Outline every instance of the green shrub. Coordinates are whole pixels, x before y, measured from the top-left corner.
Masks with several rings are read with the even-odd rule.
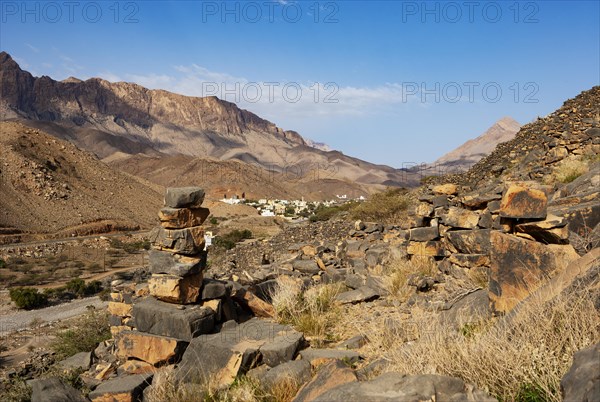
[[[227,250],[232,249],[236,243],[240,242],[245,239],[250,239],[253,235],[251,231],[247,229],[241,230],[236,229],[228,233],[217,237],[216,236],[214,243],[216,246],[221,247]]]
[[[394,223],[399,221],[411,204],[411,200],[407,194],[406,189],[390,188],[385,191],[372,195],[369,200],[358,204],[351,211],[351,217],[354,219],[360,219],[366,221],[373,221],[385,223]]]
[[[45,306],[48,304],[48,299],[47,295],[40,293],[34,288],[26,288],[23,287],[19,288],[14,288],[10,290],[9,294],[11,299],[15,304],[18,308],[27,309],[33,309]]]
[[[83,297],[95,294],[102,290],[101,281],[93,281],[87,284],[86,284],[84,280],[79,278],[75,278],[68,282],[65,286],[65,290],[69,292],[73,293],[78,297]]]
[[[5,268],[6,266],[6,262],[2,259],[0,259],[0,269]]]
[[[51,346],[60,358],[68,357],[80,352],[88,352],[94,350],[99,343],[111,338],[110,328],[108,318],[108,313],[92,311],[77,319],[76,323],[73,324],[70,329],[60,332],[56,334],[56,339]]]
[[[214,217],[211,217],[209,220],[210,224],[214,225],[218,225],[219,221],[218,223],[218,218]]]

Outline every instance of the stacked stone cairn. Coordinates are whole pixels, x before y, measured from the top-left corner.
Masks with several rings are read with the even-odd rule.
[[[207,264],[203,224],[210,212],[202,206],[205,194],[201,187],[167,188],[164,206],[159,213],[160,225],[149,234],[153,249],[149,251],[149,268],[151,276],[144,284],[114,282],[108,309],[111,315],[111,330],[114,343],[103,343],[94,353],[101,361],[84,376],[91,387],[98,385],[90,395],[91,401],[120,400],[140,400],[142,393],[152,382],[152,378],[158,367],[175,364],[197,366],[199,358],[194,349],[206,346],[213,352],[217,344],[221,346],[223,331],[229,331],[230,344],[226,349],[245,354],[250,352],[238,351],[237,342],[242,341],[239,334],[251,333],[265,344],[263,355],[270,356],[267,350],[267,339],[280,339],[275,335],[282,331],[286,335],[290,330],[286,327],[258,319],[251,316],[272,317],[274,308],[237,283],[204,278],[203,274]],[[293,337],[274,350],[284,349],[283,358],[276,353],[272,359],[277,364],[293,358],[303,336],[293,331]],[[203,372],[214,374],[227,364],[227,360],[216,364],[215,373],[210,372],[211,366],[202,368]],[[226,381],[233,381],[239,370],[248,368],[238,365]],[[180,370],[179,377],[183,378],[191,369]]]

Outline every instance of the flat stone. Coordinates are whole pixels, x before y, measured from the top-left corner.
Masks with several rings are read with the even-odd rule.
[[[155,365],[177,362],[187,346],[188,342],[169,337],[149,334],[136,331],[121,331],[115,339],[116,351],[116,356],[125,359],[133,358]]]
[[[458,189],[457,185],[450,183],[446,183],[448,184],[437,185],[432,188],[433,194],[453,195],[457,194],[458,190]]]
[[[330,390],[350,383],[354,383],[358,381],[355,372],[339,360],[333,360],[321,368],[313,379],[308,383],[303,386],[295,397],[291,402],[307,402],[316,400],[318,396],[323,394]],[[357,399],[352,398],[348,398],[347,401],[352,401]],[[329,402],[334,401],[339,401],[339,399],[330,399]]]
[[[159,211],[159,218],[161,226],[168,229],[182,229],[202,225],[209,215],[210,213],[209,209],[205,208],[197,208],[193,209],[185,208],[164,208]]]
[[[175,379],[187,383],[197,383],[209,378],[219,386],[230,386],[238,375],[256,366],[259,360],[265,358],[261,349],[266,346],[267,358],[272,364],[276,362],[284,363],[284,359],[292,359],[296,351],[288,347],[273,347],[273,344],[293,344],[301,338],[301,334],[289,327],[257,318],[253,318],[241,324],[223,328],[220,333],[211,335],[203,335],[192,340],[189,345],[175,373]]]
[[[336,346],[336,348],[341,349],[358,349],[362,347],[368,343],[368,339],[366,336],[362,335],[357,335],[347,340],[342,342]]]
[[[31,402],[85,402],[87,400],[78,390],[71,386],[62,382],[59,378],[45,378],[43,379],[35,379],[27,382],[32,388]]]
[[[205,198],[205,193],[203,189],[198,187],[182,187],[180,188],[167,188],[166,190],[164,202],[166,207],[173,208],[200,208]]]
[[[302,360],[298,360],[296,361],[289,361],[274,367],[264,373],[260,378],[260,383],[268,388],[272,388],[280,386],[285,386],[288,382],[298,386],[306,383],[311,380],[311,366],[309,362]]]
[[[379,298],[380,294],[371,288],[366,286],[363,286],[357,289],[341,293],[336,296],[336,300],[342,304],[353,304],[357,303],[370,301]]]
[[[204,230],[199,226],[183,229],[166,229],[162,227],[156,227],[150,232],[149,237],[150,242],[154,244],[157,249],[161,250],[165,249],[176,253],[190,256],[194,256],[203,251],[205,245]]]
[[[210,333],[214,327],[214,312],[209,308],[197,306],[191,306],[181,310],[175,305],[159,301],[153,298],[148,298],[135,304],[133,310],[133,314],[136,328],[140,331],[152,334],[170,337],[189,341],[193,338],[202,334]]]
[[[202,253],[197,256],[186,256],[175,254],[167,251],[151,250],[149,252],[149,264],[150,272],[154,274],[167,274],[181,277],[196,274],[203,270],[206,266],[206,253]]]
[[[361,382],[350,382],[331,389],[310,400],[317,402],[346,401],[410,402],[421,401],[464,401],[497,402],[495,398],[490,397],[485,392],[466,385],[461,379],[439,375],[407,375],[391,372],[383,374],[372,380]]]
[[[286,362],[292,360],[299,346],[303,342],[304,338],[302,333],[294,331],[287,331],[278,335],[277,335],[272,339],[268,340],[260,349],[264,363],[270,367],[274,367]]]
[[[132,304],[128,304],[120,302],[109,302],[107,308],[109,313],[116,316],[123,317],[131,316],[132,308]]]
[[[426,227],[410,229],[409,234],[409,240],[414,241],[428,241],[437,239],[439,236],[439,230],[437,226],[433,227]]]
[[[524,187],[517,185],[510,185],[503,195],[500,207],[500,216],[508,218],[531,219],[544,219],[547,214],[547,196],[543,191]]]
[[[558,274],[572,261],[580,258],[571,245],[545,245],[534,241],[530,241],[497,232],[491,232],[491,239],[492,251],[490,257],[491,261],[490,270],[489,296],[493,310],[498,313],[506,313],[513,309],[516,305],[550,278]]]
[[[495,194],[475,195],[469,195],[462,197],[461,202],[465,207],[476,209],[482,209],[486,207],[491,201],[501,200],[502,195],[493,193]]]
[[[294,270],[304,273],[309,274],[316,274],[320,272],[321,271],[316,262],[312,259],[308,260],[295,260],[292,262],[292,266]]]
[[[61,368],[72,370],[76,370],[83,369],[84,372],[89,369],[92,363],[92,352],[80,352],[58,363]]]
[[[529,222],[515,225],[516,232],[528,234],[538,241],[547,244],[564,244],[568,243],[569,235],[569,230],[567,226],[567,222],[564,218],[551,215],[550,214],[544,221]]]
[[[92,402],[137,402],[142,400],[144,389],[151,384],[153,374],[143,374],[141,375],[132,375],[114,378],[102,383],[94,390],[90,392],[89,397]]]
[[[440,241],[434,241],[420,242],[410,241],[407,247],[407,252],[409,255],[426,256],[445,256],[446,252],[443,245]]]
[[[442,215],[442,222],[446,225],[454,228],[469,229],[474,229],[477,227],[480,217],[478,213],[473,211],[455,207],[450,207],[447,213]]]
[[[160,300],[172,303],[187,304],[195,303],[199,300],[203,277],[202,272],[196,274],[183,277],[165,274],[153,274],[148,281],[149,291],[150,295],[155,297]]]

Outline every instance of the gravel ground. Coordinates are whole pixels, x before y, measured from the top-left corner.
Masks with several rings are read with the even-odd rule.
[[[87,310],[87,306],[94,306],[97,310],[106,307],[108,303],[100,300],[98,296],[87,298],[74,300],[70,302],[37,310],[27,311],[22,311],[8,315],[0,316],[0,337],[15,331],[29,328],[32,320],[47,322],[53,322],[73,317],[84,314]]]

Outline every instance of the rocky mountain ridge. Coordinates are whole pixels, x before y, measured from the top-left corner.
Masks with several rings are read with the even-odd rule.
[[[282,172],[301,163],[307,167],[301,171],[310,180],[310,173],[316,169],[335,172],[334,180],[362,185],[412,185],[417,183],[418,177],[405,171],[352,158],[336,151],[324,151],[326,146],[306,140],[296,131],[286,131],[248,111],[240,109],[234,104],[214,97],[189,97],[160,90],[150,90],[135,84],[122,82],[113,83],[97,78],[85,80],[69,79],[58,82],[46,76],[37,78],[22,69],[5,51],[0,56],[0,115],[2,120],[13,119],[21,120],[58,137],[72,142],[81,148],[92,152],[102,159],[122,158],[140,154],[155,157],[181,155],[225,161],[234,160]]]

